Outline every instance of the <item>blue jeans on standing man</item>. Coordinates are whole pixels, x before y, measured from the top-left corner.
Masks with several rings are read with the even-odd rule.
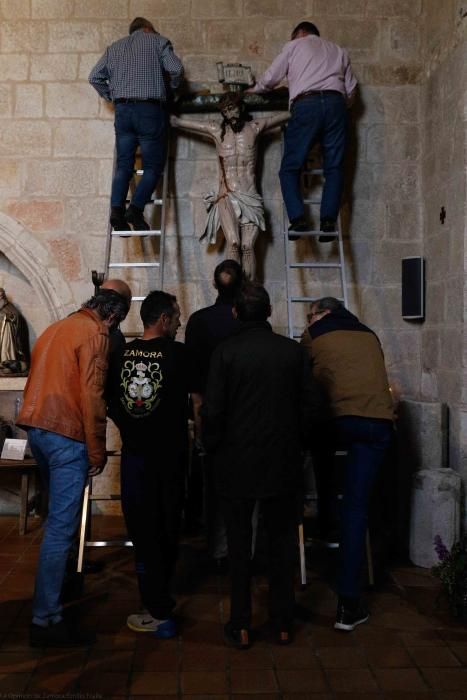
[[[359,598],[361,590],[360,579],[368,520],[368,508],[372,487],[391,441],[393,430],[392,421],[354,416],[344,416],[335,419],[339,446],[347,450],[345,468],[342,504],[340,514],[340,547],[337,591],[340,597],[355,599]]]
[[[134,206],[142,210],[150,200],[164,168],[166,158],[168,125],[166,107],[160,102],[143,101],[145,102],[128,102],[115,104],[115,126],[117,165],[112,184],[111,201],[111,207],[124,207],[128,192],[129,184],[134,172],[135,155],[138,145],[140,148],[144,172],[135,190],[131,202]]]
[[[48,488],[48,515],[45,523],[36,576],[33,604],[33,623],[44,626],[57,623],[62,619],[62,607],[60,601],[61,592],[64,579],[68,553],[74,541],[79,521],[83,493],[89,468],[88,456],[86,444],[52,432],[37,428],[28,428],[29,446],[39,466],[44,486]]]
[[[321,145],[325,181],[322,196],[320,214],[321,219],[329,218],[335,221],[338,215],[343,187],[343,166],[347,135],[347,109],[344,96],[335,91],[323,91],[318,94],[305,96],[294,103],[291,110],[291,115],[285,131],[284,152],[279,174],[283,197],[289,220],[304,217],[304,205],[300,185],[300,174],[309,154],[310,149],[319,141]]]

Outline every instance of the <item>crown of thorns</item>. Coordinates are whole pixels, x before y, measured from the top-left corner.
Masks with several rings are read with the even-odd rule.
[[[241,93],[232,92],[228,92],[223,95],[220,99],[218,105],[219,110],[222,111],[231,106],[243,108],[244,104]]]

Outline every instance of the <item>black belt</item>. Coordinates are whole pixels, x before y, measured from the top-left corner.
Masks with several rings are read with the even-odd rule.
[[[131,98],[118,98],[114,100],[113,99],[114,104],[130,103],[144,103],[163,104],[163,101],[159,99],[151,98],[147,99]]]
[[[292,106],[297,101],[309,96],[318,95],[324,95],[331,94],[338,95],[343,97],[343,95],[340,91],[334,90],[310,90],[300,94],[292,100]]]

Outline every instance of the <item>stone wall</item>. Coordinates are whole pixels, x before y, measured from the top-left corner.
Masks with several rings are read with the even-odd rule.
[[[466,191],[467,139],[467,22],[465,7],[461,2],[452,1],[443,3],[427,3],[424,19],[423,43],[425,74],[421,89],[422,135],[421,143],[422,159],[423,253],[426,259],[427,273],[427,317],[421,332],[422,369],[421,382],[421,399],[428,401],[439,401],[447,404],[450,411],[450,430],[449,463],[465,479],[467,475],[467,413],[465,408],[467,387],[465,336],[466,304],[466,261],[465,237],[467,229]],[[442,207],[446,217],[440,217]]]
[[[87,84],[87,74],[108,44],[126,33],[129,22],[136,14],[149,17],[161,33],[169,36],[186,67],[187,79],[195,87],[218,91],[215,61],[247,63],[258,76],[269,64],[300,20],[310,19],[318,25],[323,36],[348,47],[361,90],[353,114],[342,221],[345,234],[351,307],[381,335],[395,397],[441,399],[439,388],[460,405],[459,387],[462,374],[448,371],[463,364],[461,340],[464,306],[456,301],[463,270],[462,233],[455,222],[454,205],[443,200],[449,214],[441,233],[437,235],[438,195],[449,179],[461,199],[463,188],[452,172],[429,174],[445,147],[459,160],[461,149],[452,149],[448,139],[450,117],[441,104],[441,91],[447,91],[454,106],[455,90],[448,90],[449,64],[457,77],[460,73],[461,47],[459,40],[458,3],[412,0],[183,0],[0,0],[0,117],[0,193],[1,233],[0,283],[29,321],[33,340],[51,320],[70,311],[92,292],[90,270],[103,268],[113,153],[112,111]],[[213,267],[223,257],[222,246],[210,248],[197,240],[205,221],[201,193],[216,185],[217,169],[213,145],[201,139],[174,134],[171,149],[165,288],[178,294],[184,316],[213,299],[211,280]],[[269,228],[257,243],[259,273],[273,299],[275,328],[286,331],[282,207],[277,175],[280,158],[280,137],[277,132],[263,137],[260,144],[259,184],[265,200]],[[429,254],[429,320],[422,329],[400,319],[400,258],[423,253]],[[455,299],[456,341],[449,345],[450,356],[441,360],[441,343],[447,334],[445,292]],[[316,277],[296,279],[296,291],[337,292],[334,282]],[[294,243],[298,260],[309,254],[330,257],[332,246]],[[122,243],[122,255],[146,259],[152,249],[133,241]],[[34,252],[30,267],[14,253],[19,230],[21,245]],[[437,240],[455,226],[457,245],[436,247]],[[156,276],[134,284],[136,292],[159,285]],[[457,103],[456,134],[466,124]],[[432,94],[441,105],[430,119]],[[467,425],[462,412],[456,412],[456,426]],[[445,129],[444,145],[437,141],[439,130]],[[422,188],[422,171],[428,187]],[[422,217],[430,206],[434,213]]]

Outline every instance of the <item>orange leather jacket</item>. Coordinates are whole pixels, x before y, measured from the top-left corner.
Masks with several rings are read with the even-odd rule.
[[[37,340],[32,351],[31,367],[25,388],[22,408],[16,422],[21,428],[36,427],[86,443],[90,467],[102,468],[106,461],[106,407],[104,397],[104,386],[107,374],[109,341],[107,328],[90,309],[82,309],[68,317],[49,326]]]

